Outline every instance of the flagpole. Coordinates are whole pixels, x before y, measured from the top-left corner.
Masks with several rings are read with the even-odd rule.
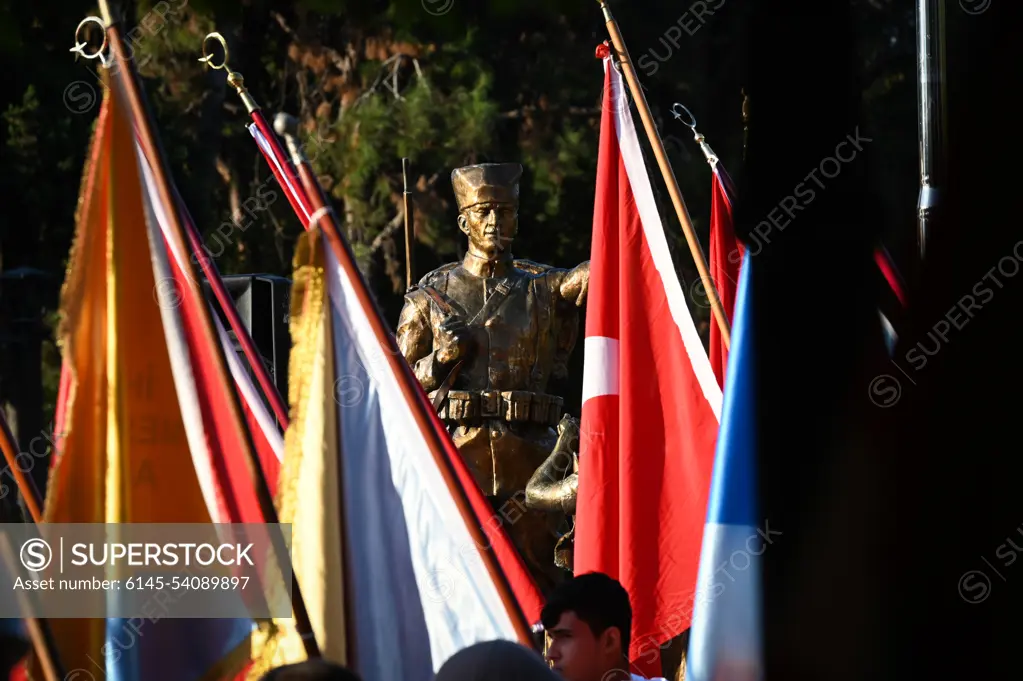
[[[603,13],[608,31],[630,90],[636,102],[639,113],[669,193],[702,282],[713,314],[719,327],[726,350],[730,345],[730,327],[714,283],[711,277],[694,229],[675,177],[665,152],[664,148],[617,23],[612,14],[606,0],[598,0]]]
[[[322,204],[326,199],[297,138],[297,119],[279,112],[273,122],[273,130],[283,138],[288,148],[291,162],[294,167],[298,181],[295,190],[304,192],[306,201],[311,205]],[[344,635],[347,666],[354,669],[358,668],[358,647],[355,640],[357,627],[356,615],[353,606],[353,599],[345,597],[341,606],[344,613]],[[349,539],[344,531],[340,532],[342,571],[341,577],[343,594],[350,594],[354,592],[351,565],[351,549]],[[343,466],[338,466],[337,477],[338,490],[345,490]],[[339,527],[344,528],[347,522],[345,505],[341,502],[340,509]],[[313,199],[311,194],[314,190],[318,193],[319,201]],[[307,229],[312,230],[315,226],[311,220]],[[331,351],[330,363],[336,361]],[[338,429],[343,428],[343,424],[338,423]]]
[[[134,62],[126,57],[120,29],[111,11],[109,0],[99,0],[100,10],[110,39],[108,44],[116,63],[112,78],[120,80],[134,119],[137,135],[144,152],[150,160],[159,198],[166,207],[171,239],[179,252],[188,253],[188,248],[166,166],[165,156],[160,153],[148,111],[143,101]],[[278,519],[272,496],[263,473],[242,414],[237,393],[227,368],[222,345],[213,323],[209,305],[198,305],[201,334],[208,347],[212,348],[214,371],[221,384],[228,386],[227,402],[232,424],[243,445],[243,455],[261,507],[265,524],[278,525]],[[305,604],[294,571],[290,569],[290,555],[280,532],[269,532],[281,574],[291,573],[291,595],[296,628],[301,635],[308,658],[321,657]],[[187,283],[196,299],[205,300],[193,267],[189,260]]]
[[[32,643],[33,649],[47,681],[66,681],[68,677],[59,656],[52,632],[45,619],[37,618],[32,616],[28,593],[19,590],[15,596],[22,612],[22,618]],[[11,575],[17,574],[17,563],[14,558],[14,552],[7,535],[3,533],[0,537],[0,554]]]
[[[697,131],[695,117],[682,103],[675,103],[672,108],[673,116],[692,130],[695,139],[713,172],[717,174],[725,188],[730,202],[734,202],[736,193],[735,188],[729,175],[718,168],[720,160],[718,156],[706,141],[705,135]]]
[[[51,629],[45,619],[33,617],[27,594],[23,592],[15,595],[22,612],[22,616],[38,661],[48,681],[64,681],[65,673]],[[17,465],[15,441],[1,410],[0,412],[0,441],[12,475],[29,509],[32,523],[38,525],[43,522],[39,492],[30,478],[25,479],[24,474]],[[8,535],[0,533],[0,552],[10,575],[17,574],[17,564],[14,560],[14,554]],[[4,523],[10,519],[0,516]]]
[[[0,448],[3,452],[9,470],[34,522],[38,523],[42,522],[42,497],[33,480],[24,474],[17,462],[18,447],[1,409],[0,412]]]
[[[695,118],[687,108],[680,103],[675,103],[672,108],[675,117],[692,130],[693,134],[713,172],[717,173],[720,180],[724,187],[730,202],[734,202],[736,191],[731,179],[727,172],[719,168],[719,158],[706,141],[705,136],[697,131]],[[875,261],[893,292],[903,307],[908,305],[903,283],[890,257],[883,245],[877,247],[874,253]],[[748,118],[748,108],[744,101],[743,112],[744,123]]]
[[[945,61],[944,57],[945,27],[944,0],[917,0],[916,14],[917,18],[918,108],[918,134],[920,154],[920,187],[918,205],[918,227],[917,238],[919,259],[923,262],[926,252],[926,244],[936,220],[941,219],[937,215],[945,171],[945,148],[947,143],[945,124]]]
[[[231,69],[228,62],[229,50],[226,40],[219,32],[211,32],[204,39],[202,47],[204,56],[198,60],[209,68],[216,70],[224,69],[227,73],[228,83],[235,88],[255,126],[263,136],[270,148],[269,151],[257,144],[302,225],[308,230],[308,220],[313,211],[307,198],[301,190],[301,185],[280,144],[262,113],[261,108],[244,86],[244,77],[239,73]],[[213,62],[213,55],[206,52],[206,45],[212,39],[219,43],[224,51],[223,61],[218,65]]]
[[[298,121],[294,117],[284,113],[277,113],[274,122],[274,131],[283,137],[287,145],[291,161],[295,168],[297,175],[298,187],[305,193],[310,204],[316,210],[315,206],[327,206],[327,198],[303,150],[298,138]],[[309,231],[317,225],[310,219]],[[312,194],[316,194],[319,200],[313,200]]]

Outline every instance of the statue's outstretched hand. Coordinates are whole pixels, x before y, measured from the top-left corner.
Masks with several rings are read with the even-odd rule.
[[[581,306],[585,303],[588,291],[588,287],[590,262],[586,261],[567,273],[561,285],[560,290],[561,296],[564,300],[574,302],[576,306]]]

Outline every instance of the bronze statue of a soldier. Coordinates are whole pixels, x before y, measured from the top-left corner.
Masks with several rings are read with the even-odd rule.
[[[443,266],[428,274],[406,294],[397,332],[398,346],[438,410],[462,456],[495,509],[503,512],[505,527],[542,590],[561,580],[565,573],[554,564],[554,547],[567,528],[564,510],[543,503],[543,511],[524,503],[526,486],[540,467],[552,457],[562,419],[563,398],[546,393],[549,378],[563,376],[578,335],[579,311],[588,291],[589,261],[569,270],[513,258],[510,248],[518,228],[518,182],[523,168],[517,164],[483,164],[454,169],[451,179],[459,211],[458,226],[468,237],[468,250],[462,261]]]

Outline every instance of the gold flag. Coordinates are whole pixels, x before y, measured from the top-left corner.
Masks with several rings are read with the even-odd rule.
[[[348,657],[344,599],[342,518],[338,426],[338,403],[334,400],[335,368],[331,309],[324,268],[324,240],[321,232],[316,229],[301,235],[295,251],[290,330],[292,341],[289,369],[290,426],[285,435],[285,453],[278,484],[277,505],[280,522],[292,524],[292,565],[301,590],[322,658],[345,666]],[[263,625],[254,648],[254,663],[247,678],[255,680],[269,669],[307,659],[302,640],[291,619],[278,620]]]

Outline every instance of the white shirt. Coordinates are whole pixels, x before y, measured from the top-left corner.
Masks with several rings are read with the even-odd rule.
[[[651,679],[647,679],[638,675],[632,674],[631,677],[632,681],[668,681],[662,677],[655,677]]]

